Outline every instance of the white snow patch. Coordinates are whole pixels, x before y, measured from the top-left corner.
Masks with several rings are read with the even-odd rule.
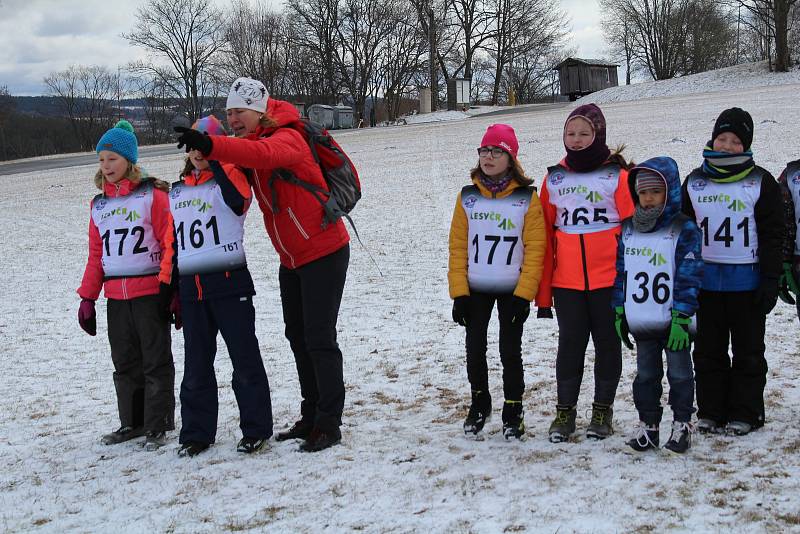
[[[449,225],[455,198],[476,162],[474,150],[494,116],[467,121],[354,131],[338,137],[360,170],[365,196],[351,215],[385,275],[380,277],[362,249],[354,243],[339,325],[347,388],[342,445],[312,456],[296,452],[297,443],[276,443],[252,458],[235,453],[239,417],[230,384],[231,364],[221,339],[217,363],[220,403],[218,441],[208,452],[189,460],[176,457],[176,431],[165,449],[148,454],[136,442],[105,448],[98,437],[118,426],[105,321],[105,299],[98,301],[98,337],[87,337],[76,324],[77,288],[86,258],[88,205],[95,165],[0,177],[0,234],[4,271],[0,281],[0,342],[2,349],[0,392],[0,530],[7,532],[221,532],[473,532],[790,531],[800,529],[800,435],[798,431],[800,344],[795,309],[781,302],[767,320],[767,426],[747,437],[698,436],[686,456],[632,453],[622,440],[637,420],[630,390],[635,371],[635,353],[626,350],[615,409],[616,435],[600,443],[583,438],[593,391],[593,348],[589,346],[579,407],[578,434],[572,442],[555,445],[546,440],[547,427],[555,411],[556,321],[529,319],[523,339],[527,442],[505,442],[499,431],[502,394],[496,319],[489,327],[490,386],[496,409],[486,442],[466,441],[460,428],[470,397],[464,362],[464,331],[451,321],[446,275]],[[798,155],[796,144],[800,114],[794,86],[671,98],[668,104],[651,101],[604,104],[610,144],[627,143],[627,155],[637,160],[662,154],[676,158],[684,175],[700,162],[700,154],[720,110],[735,104],[754,113],[756,161],[775,174]],[[278,262],[255,206],[247,220],[247,255],[256,286],[257,331],[272,390],[276,431],[290,424],[299,414],[299,391],[293,359],[283,329],[277,280]],[[505,116],[520,136],[520,159],[531,176],[538,177],[563,156],[562,127],[568,109]],[[153,175],[172,179],[182,167],[181,154],[143,159]],[[177,393],[182,375],[183,340],[180,333],[173,335]],[[666,408],[662,432],[667,436],[670,416]]]
[[[723,91],[739,91],[746,89],[778,85],[800,84],[800,68],[796,67],[786,73],[770,72],[767,61],[743,64],[697,74],[666,80],[644,82],[632,85],[613,87],[596,92],[582,98],[577,102],[581,104],[593,102],[599,104],[614,102],[641,100],[651,98],[674,96]]]

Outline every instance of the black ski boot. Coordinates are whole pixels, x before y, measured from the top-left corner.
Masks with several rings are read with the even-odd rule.
[[[482,437],[482,432],[485,425],[491,418],[491,397],[488,391],[478,391],[472,390],[472,396],[471,405],[463,426],[465,435],[469,437],[479,438]]]
[[[505,400],[503,407],[502,415],[503,427],[503,435],[507,441],[513,438],[522,439],[525,433],[524,416],[522,401],[517,401]]]

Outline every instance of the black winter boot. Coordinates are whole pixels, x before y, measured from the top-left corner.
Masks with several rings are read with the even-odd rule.
[[[641,421],[637,426],[634,435],[625,443],[636,451],[641,452],[651,449],[659,448],[659,429],[658,425],[648,425]]]
[[[503,434],[506,440],[510,440],[511,438],[522,439],[525,433],[524,416],[522,401],[517,401],[505,400],[503,407],[502,415],[503,425]]]
[[[613,406],[594,402],[592,406],[592,413],[590,422],[586,434],[588,438],[592,439],[601,440],[606,438],[613,434],[612,419],[613,421]]]
[[[488,391],[480,391],[472,390],[472,396],[471,405],[463,426],[465,435],[477,438],[481,436],[484,427],[491,417],[491,397]]]
[[[577,414],[575,406],[563,405],[557,405],[555,417],[548,430],[549,437],[549,441],[553,443],[558,443],[567,441],[570,435],[575,432],[576,424],[576,416]]]

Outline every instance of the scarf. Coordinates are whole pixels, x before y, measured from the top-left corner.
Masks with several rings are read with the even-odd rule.
[[[509,174],[497,179],[492,179],[487,176],[481,171],[479,174],[479,179],[482,185],[493,194],[496,194],[506,189],[510,183],[511,179],[511,175]]]
[[[717,152],[712,149],[712,143],[708,143],[703,151],[703,155],[704,161],[702,165],[702,170],[704,174],[711,178],[712,181],[719,183],[730,183],[740,180],[749,174],[755,166],[753,156],[752,149],[738,154],[734,154],[723,152]]]
[[[601,142],[596,138],[590,146],[578,151],[567,148],[566,162],[570,169],[579,172],[586,172],[591,171],[599,167],[607,160],[610,155],[610,150],[605,143]]]
[[[635,230],[639,232],[649,232],[653,230],[660,216],[663,212],[665,206],[655,206],[648,208],[643,207],[637,203],[635,209],[632,219],[632,222]]]

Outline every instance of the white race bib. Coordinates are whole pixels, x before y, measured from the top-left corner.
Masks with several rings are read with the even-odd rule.
[[[620,220],[614,196],[619,183],[620,169],[618,165],[605,165],[591,172],[581,173],[570,171],[560,166],[550,167],[546,181],[550,202],[556,209],[555,226],[561,231],[572,234],[584,234],[602,231],[619,226]]]
[[[786,182],[792,197],[794,208],[794,215],[797,232],[794,247],[794,255],[800,255],[800,163],[789,167],[786,172]]]
[[[483,197],[475,185],[462,188],[461,200],[468,219],[469,252],[468,265],[468,280],[470,289],[480,292],[502,294],[513,293],[519,279],[524,255],[524,246],[522,241],[525,216],[530,206],[533,189],[525,187],[519,187],[506,197],[495,199]]]
[[[170,193],[170,209],[175,223],[179,275],[203,274],[233,270],[246,266],[246,260],[243,242],[245,214],[238,216],[226,205],[216,180],[212,179],[199,185],[189,186],[182,182],[175,183]]]
[[[697,223],[703,234],[702,256],[704,260],[716,263],[733,264],[750,264],[758,262],[758,237],[754,213],[756,203],[760,196],[762,175],[754,170],[746,177],[733,183],[718,183],[704,177],[698,172],[693,172],[687,179],[688,183],[687,188],[695,213]]]
[[[126,277],[156,274],[160,271],[160,264],[162,253],[159,242],[153,232],[151,216],[153,197],[153,184],[149,183],[141,186],[128,195],[119,197],[107,197],[99,194],[92,202],[91,216],[101,236],[103,253],[102,264],[105,277]]]

